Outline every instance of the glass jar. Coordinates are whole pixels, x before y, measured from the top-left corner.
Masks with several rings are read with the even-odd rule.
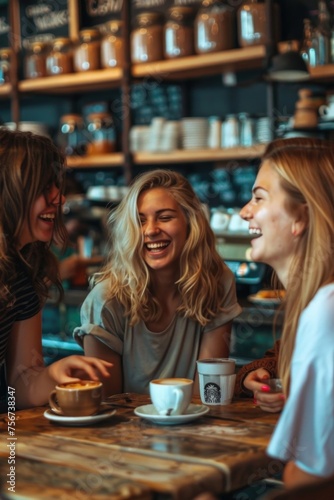
[[[209,128],[208,135],[208,147],[212,149],[215,149],[220,148],[221,144],[221,121],[220,117],[216,116],[209,116],[208,119]]]
[[[188,7],[171,7],[168,12],[168,17],[164,27],[164,57],[167,59],[188,56],[194,54],[193,29],[193,9]]]
[[[131,57],[132,63],[143,63],[157,61],[163,59],[163,31],[160,14],[152,12],[144,12],[136,16],[136,26],[131,33]]]
[[[231,49],[235,47],[235,13],[234,9],[218,0],[203,0],[202,6],[199,10],[195,19],[194,27],[195,45],[195,50],[197,54],[216,52]]]
[[[101,57],[100,58],[101,44],[100,33],[98,29],[86,29],[79,32],[79,40],[78,45],[74,48],[74,67],[75,71],[80,72],[100,69],[101,65],[100,61]]]
[[[73,72],[73,49],[71,39],[64,37],[62,38],[57,38],[53,40],[51,50],[47,57],[46,62],[46,71],[49,76],[69,73]]]
[[[105,24],[103,29],[104,35],[102,39],[101,46],[101,64],[103,68],[111,68],[119,66],[123,66],[124,62],[124,55],[123,32],[123,25],[122,21],[114,20]]]
[[[108,112],[91,113],[87,117],[87,128],[88,134],[87,155],[97,155],[110,153],[116,151],[116,134],[112,117]]]
[[[2,48],[0,51],[0,85],[7,83],[10,81],[10,69],[11,49],[9,48]]]
[[[25,58],[24,70],[25,78],[32,79],[46,76],[46,61],[47,55],[49,51],[49,44],[45,42],[37,41],[31,43],[27,50]]]
[[[86,143],[85,134],[84,121],[81,115],[75,114],[66,114],[61,117],[60,120],[59,132],[58,132],[56,140],[57,144],[64,154],[68,156],[77,155],[81,155],[85,154],[86,150]]]
[[[264,0],[245,0],[238,10],[237,14],[238,36],[238,40],[240,47],[244,47],[265,44],[267,43],[267,19],[266,4]],[[273,7],[274,33],[275,41],[278,42],[280,37],[280,27],[279,23],[280,15],[279,6],[274,2]]]
[[[240,137],[239,123],[238,118],[233,114],[231,114],[226,116],[225,120],[222,124],[222,147],[225,148],[237,147],[239,145]]]
[[[240,145],[245,147],[249,147],[255,144],[255,122],[253,118],[247,112],[241,112],[238,116],[240,127]]]

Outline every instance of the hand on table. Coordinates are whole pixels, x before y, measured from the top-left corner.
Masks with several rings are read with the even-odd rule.
[[[90,357],[79,355],[72,355],[61,359],[53,363],[48,367],[49,375],[58,383],[64,383],[77,381],[81,379],[99,380],[99,374],[105,377],[110,377],[110,368],[114,365],[106,361],[94,357]]]
[[[252,371],[244,378],[243,384],[247,389],[253,392],[254,398],[254,403],[259,406],[262,410],[275,413],[281,411],[284,405],[285,401],[285,397],[282,392],[278,393],[271,392],[270,386],[266,385],[266,380],[270,379],[270,374],[266,369],[260,368]]]

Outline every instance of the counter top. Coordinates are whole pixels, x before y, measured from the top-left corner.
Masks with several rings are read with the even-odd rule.
[[[15,457],[15,499],[88,498],[97,500],[135,498],[160,498],[178,500],[190,500],[203,491],[219,494],[246,486],[282,470],[282,463],[268,457],[265,452],[271,434],[278,418],[277,414],[266,413],[254,406],[252,400],[237,400],[226,406],[211,406],[209,413],[187,424],[161,425],[134,415],[134,408],[151,403],[149,396],[129,393],[114,395],[106,401],[117,412],[98,424],[71,426],[54,423],[43,416],[46,407],[15,412],[15,435],[8,436],[12,420],[6,414],[0,415],[0,460],[3,473],[8,473],[8,453]],[[200,404],[200,399],[194,398],[193,403]],[[10,451],[8,447],[9,442],[13,444]]]

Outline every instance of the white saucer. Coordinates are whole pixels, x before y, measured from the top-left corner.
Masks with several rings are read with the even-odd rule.
[[[159,415],[152,404],[137,407],[134,411],[135,414],[140,417],[151,421],[158,424],[169,425],[176,425],[190,422],[199,418],[204,415],[209,411],[209,407],[202,405],[194,404],[190,404],[186,411],[186,413],[181,415],[173,415],[169,416],[163,415]]]
[[[76,426],[91,425],[104,420],[108,419],[116,413],[116,410],[107,411],[99,413],[95,415],[87,416],[78,416],[74,417],[62,415],[55,414],[50,408],[44,412],[44,417],[51,421],[59,423],[63,425]]]
[[[320,119],[322,120],[320,121],[334,121],[334,115],[322,115]]]

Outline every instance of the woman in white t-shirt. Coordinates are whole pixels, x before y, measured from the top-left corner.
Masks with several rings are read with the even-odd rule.
[[[286,462],[283,478],[287,487],[316,481],[322,477],[334,475],[334,238],[334,145],[320,140],[299,138],[273,141],[266,150],[253,189],[252,199],[241,211],[241,216],[249,222],[249,233],[253,233],[251,259],[269,264],[286,290],[286,296],[284,302],[285,318],[279,352],[278,369],[282,381],[286,402],[268,448],[268,454]],[[246,387],[254,392],[255,399],[264,397],[261,391],[261,372],[255,371],[244,380]]]

